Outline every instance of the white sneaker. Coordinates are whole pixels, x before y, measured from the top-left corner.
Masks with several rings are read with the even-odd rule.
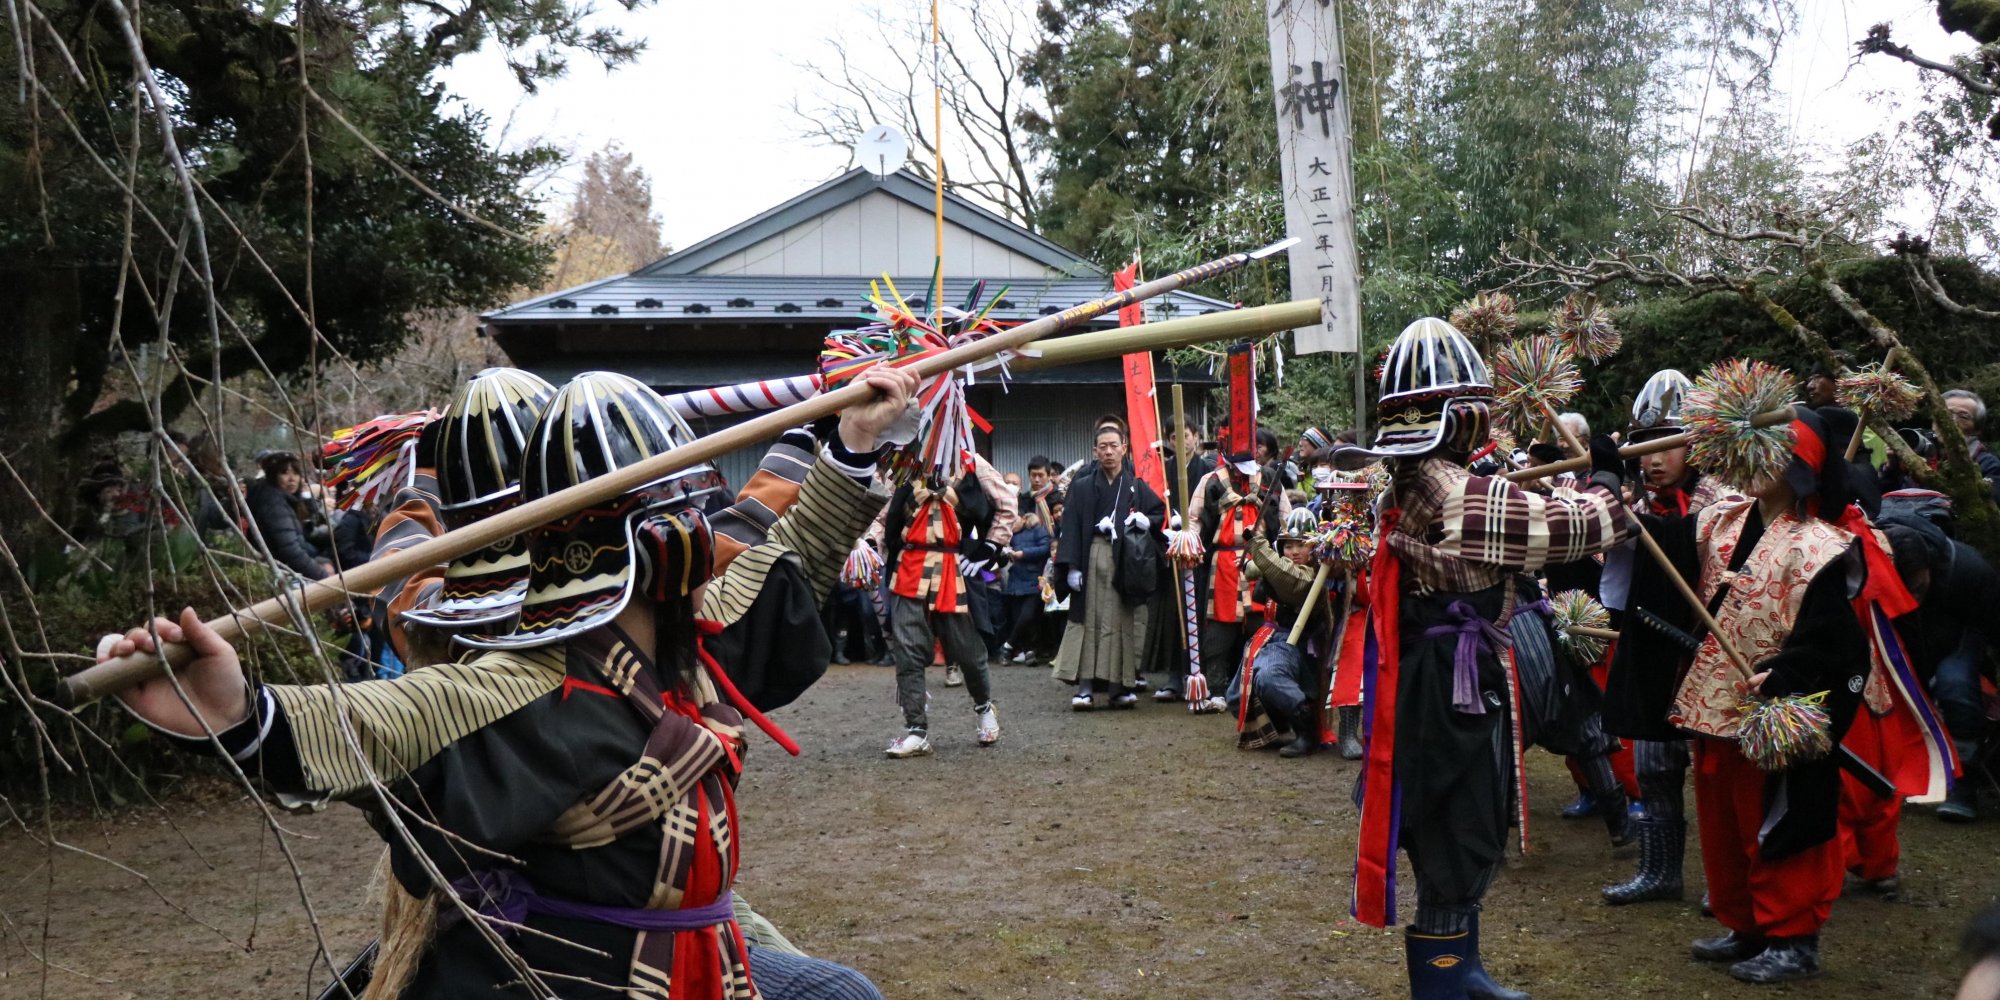
[[[944,683],[948,687],[955,687],[963,685],[962,673],[959,667],[955,665],[949,665],[946,667]]]
[[[997,710],[994,704],[990,702],[978,710],[977,744],[983,747],[995,745],[1000,737],[1000,729],[997,717]]]
[[[1074,711],[1090,711],[1093,707],[1093,700],[1092,695],[1084,693],[1079,693],[1072,697],[1071,704]]]
[[[900,759],[932,754],[932,747],[926,734],[912,731],[906,733],[887,748],[886,755],[891,758]]]

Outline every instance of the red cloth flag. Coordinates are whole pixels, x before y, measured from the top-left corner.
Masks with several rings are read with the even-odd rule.
[[[1155,395],[1153,359],[1150,350],[1124,355],[1122,359],[1131,441],[1131,453],[1136,475],[1163,497],[1167,495],[1165,471],[1159,447],[1160,437]],[[1139,264],[1137,260],[1113,275],[1113,291],[1124,291],[1133,288],[1137,280]],[[1120,327],[1139,325],[1144,322],[1142,304],[1134,303],[1119,310]]]

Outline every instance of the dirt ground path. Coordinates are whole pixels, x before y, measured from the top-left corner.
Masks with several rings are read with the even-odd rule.
[[[1235,751],[1224,719],[1188,717],[1179,705],[1077,715],[1043,669],[994,667],[1005,737],[999,748],[977,750],[966,695],[933,679],[934,757],[890,762],[879,754],[899,725],[887,668],[838,667],[804,699],[776,715],[807,749],[795,760],[759,738],[741,796],[746,843],[740,891],[806,950],[862,968],[890,998],[1393,997],[1403,993],[1399,932],[1368,929],[1345,917],[1356,815],[1349,799],[1356,765],[1325,754],[1298,762]],[[287,867],[255,810],[225,790],[171,803],[170,814],[195,851],[154,810],[58,823],[64,841],[147,875],[149,883],[103,861],[39,846],[17,828],[0,835],[0,998],[296,998],[325,981],[325,970],[308,970],[312,931]],[[1685,942],[1712,930],[1693,907],[1701,889],[1694,875],[1687,902],[1611,910],[1598,903],[1598,886],[1631,870],[1630,847],[1613,854],[1595,823],[1561,821],[1554,813],[1574,792],[1558,759],[1531,756],[1531,854],[1511,858],[1487,902],[1486,962],[1500,979],[1545,1000],[1626,997],[1950,998],[1961,967],[1954,950],[1965,920],[2000,893],[2000,823],[1950,828],[1918,810],[1905,819],[1902,900],[1843,899],[1825,933],[1826,977],[1800,987],[1752,989],[1685,957]],[[329,947],[344,958],[373,935],[364,889],[379,848],[354,809],[283,819]]]

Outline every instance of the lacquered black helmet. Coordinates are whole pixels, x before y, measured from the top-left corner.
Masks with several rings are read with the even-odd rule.
[[[1340,468],[1353,469],[1382,458],[1425,455],[1446,445],[1477,446],[1487,438],[1493,389],[1486,365],[1468,338],[1444,320],[1427,316],[1408,325],[1393,342],[1385,359],[1377,407],[1378,430],[1371,448],[1345,450],[1334,458]]]
[[[705,519],[695,524],[704,497],[716,489],[711,467],[703,463],[672,472],[619,497],[531,531],[528,538],[528,585],[513,634],[460,639],[481,648],[517,648],[561,642],[608,623],[624,609],[635,587],[644,586],[656,596],[690,593],[709,574]],[[616,372],[588,372],[576,377],[558,392],[529,437],[523,456],[522,501],[530,502],[663,453],[694,440],[691,428],[646,385]],[[634,540],[657,537],[685,541],[669,559],[639,558]]]
[[[457,389],[441,419],[436,420],[430,460],[438,478],[439,512],[449,527],[461,527],[517,505],[522,456],[533,428],[557,390],[535,374],[511,368],[497,367],[478,372]],[[511,536],[449,563],[436,602],[429,607],[409,609],[401,614],[404,620],[436,628],[491,626],[515,614],[528,582],[526,538]]]
[[[530,433],[557,391],[549,382],[531,373],[511,368],[496,367],[483,370],[466,381],[453,396],[440,423],[432,464],[437,474],[441,512],[451,515],[513,494],[521,479],[521,457]]]

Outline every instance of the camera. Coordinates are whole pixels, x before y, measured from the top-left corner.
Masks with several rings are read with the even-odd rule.
[[[1897,433],[1910,448],[1914,452],[1920,457],[1927,459],[1935,458],[1938,448],[1938,438],[1934,432],[1926,428],[1898,428]]]

